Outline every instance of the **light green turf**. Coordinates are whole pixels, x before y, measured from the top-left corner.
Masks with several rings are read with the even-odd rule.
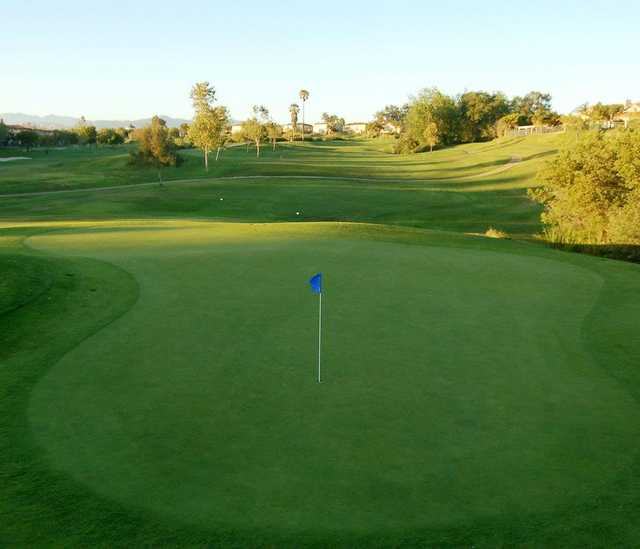
[[[126,168],[127,149],[122,147],[89,150],[35,151],[34,160],[0,165],[0,194],[20,192],[22,196],[0,196],[0,219],[52,219],[211,218],[229,220],[274,221],[359,221],[468,232],[483,232],[490,226],[518,235],[530,235],[539,231],[539,207],[526,197],[525,189],[536,184],[535,175],[541,164],[562,144],[564,136],[560,134],[465,145],[417,155],[393,155],[388,153],[389,142],[383,140],[282,144],[276,153],[268,152],[259,161],[242,147],[233,148],[206,174],[195,151],[183,152],[188,161],[179,168],[165,170],[165,183],[159,186],[155,171]],[[33,191],[51,190],[72,189],[71,193],[28,195]],[[115,185],[114,190],[90,191],[81,188]],[[519,163],[507,164],[513,158],[520,159]]]
[[[164,168],[163,180],[207,179],[220,177],[253,176],[302,176],[374,178],[391,182],[410,180],[438,183],[444,188],[452,189],[457,187],[475,189],[488,184],[497,184],[502,188],[521,187],[522,179],[505,177],[509,171],[501,172],[510,160],[517,159],[528,165],[539,165],[541,161],[553,154],[564,141],[564,134],[551,134],[526,138],[507,138],[488,143],[477,143],[442,149],[429,153],[406,155],[391,154],[393,139],[384,139],[280,143],[275,152],[264,146],[262,157],[256,158],[254,149],[246,151],[244,146],[233,146],[224,153],[223,159],[217,162],[211,159],[209,173],[205,172],[201,151],[185,150],[179,152],[184,161],[178,168]],[[157,169],[151,168],[136,168],[126,165],[131,145],[110,147],[71,147],[66,149],[45,151],[40,149],[27,153],[17,150],[0,150],[0,156],[30,156],[31,160],[0,163],[0,194],[138,184],[158,181]],[[485,181],[478,181],[479,176],[484,176]]]

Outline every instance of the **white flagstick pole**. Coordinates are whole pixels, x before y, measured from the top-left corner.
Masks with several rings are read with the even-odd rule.
[[[319,320],[318,343],[318,383],[321,383],[321,338],[322,316],[322,291],[319,294]]]

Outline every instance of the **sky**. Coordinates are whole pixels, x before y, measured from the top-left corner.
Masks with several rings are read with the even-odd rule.
[[[313,2],[248,0],[222,2],[218,0],[107,2],[0,0],[0,112],[85,116],[90,119],[133,119],[158,114],[191,119],[190,87],[197,81],[209,81],[216,89],[219,104],[227,106],[236,120],[246,117],[254,104],[265,104],[276,120],[286,121],[290,104],[297,101],[301,87],[310,91],[305,120],[315,122],[323,112],[335,113],[350,121],[365,121],[386,104],[401,104],[424,87],[434,86],[451,95],[468,90],[504,91],[508,96],[524,94],[533,89],[552,93],[554,109],[568,113],[583,102],[640,100],[640,1],[546,0],[510,1],[350,0]]]

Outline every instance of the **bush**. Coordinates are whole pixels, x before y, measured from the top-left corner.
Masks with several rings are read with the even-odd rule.
[[[616,245],[640,245],[640,130],[616,130],[609,132],[589,131],[578,137],[577,143],[562,151],[560,155],[546,165],[539,175],[543,186],[529,190],[529,195],[545,207],[541,218],[546,227],[545,235],[550,241],[563,244]]]
[[[402,133],[395,143],[393,151],[397,154],[401,154],[414,153],[419,145],[420,144],[407,133]]]
[[[177,166],[182,161],[175,151],[175,146],[167,128],[165,121],[154,115],[151,125],[135,132],[138,139],[138,150],[130,152],[129,161],[130,165],[145,165],[154,166],[159,168],[165,166]]]

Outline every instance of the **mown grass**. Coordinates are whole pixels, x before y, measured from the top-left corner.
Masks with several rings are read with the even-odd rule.
[[[4,253],[26,253],[48,269],[49,290],[2,317],[3,457],[2,540],[6,545],[165,545],[272,546],[512,545],[556,547],[633,546],[640,535],[634,518],[638,503],[635,441],[640,381],[633,359],[640,350],[632,322],[639,310],[637,267],[558,252],[530,244],[371,225],[299,224],[258,225],[201,222],[15,223],[1,232]],[[327,276],[325,382],[319,394],[313,371],[315,301],[304,284],[308,274],[322,268]]]
[[[638,266],[564,253],[523,241],[466,236],[490,228],[523,237],[538,230],[538,211],[522,190],[535,183],[535,172],[562,142],[561,135],[470,145],[407,157],[389,156],[384,140],[294,144],[258,161],[236,148],[207,177],[193,152],[181,168],[165,171],[166,184],[0,198],[0,485],[0,544],[8,546],[237,546],[632,547],[640,544],[640,463],[634,445],[640,411],[640,342],[634,329],[640,312]],[[36,151],[33,161],[0,164],[0,193],[154,182],[155,172],[125,167],[126,147],[93,151]],[[314,382],[316,303],[305,282],[317,269],[326,275],[325,385]],[[514,156],[522,161],[501,171]]]
[[[549,135],[527,139],[513,138],[490,143],[470,144],[417,155],[395,155],[390,153],[388,140],[362,140],[297,143],[281,143],[275,152],[266,146],[260,159],[256,158],[254,148],[247,152],[243,146],[230,147],[219,162],[211,161],[209,173],[205,172],[201,152],[194,150],[181,151],[184,162],[180,167],[163,169],[163,179],[170,180],[232,176],[277,176],[368,177],[398,182],[405,180],[451,180],[475,176],[505,166],[514,156],[534,161],[530,154],[540,155],[553,154],[563,136]],[[127,164],[128,154],[133,145],[112,147],[73,147],[65,149],[33,150],[27,154],[23,151],[3,151],[4,156],[25,155],[33,159],[12,162],[0,163],[0,194],[131,184],[158,181],[157,171],[152,168],[131,167]]]
[[[203,170],[198,152],[183,152],[186,162],[179,168],[165,169],[163,185],[158,184],[156,171],[126,167],[126,150],[122,148],[89,150],[52,151],[48,157],[39,150],[33,160],[0,165],[0,194],[24,192],[24,197],[0,196],[0,219],[85,219],[189,217],[261,221],[360,221],[469,232],[483,232],[490,226],[515,234],[532,234],[539,230],[539,207],[526,197],[524,189],[535,184],[535,175],[540,165],[562,142],[562,136],[552,135],[469,145],[415,155],[398,156],[385,152],[389,145],[383,140],[283,144],[275,153],[267,152],[260,160],[240,147],[230,149],[223,160],[213,166],[208,176]],[[117,185],[140,185],[111,190],[38,195],[26,195],[28,191],[41,191]],[[51,161],[57,166],[55,176],[47,167]],[[517,164],[506,166],[513,157],[522,160]]]

